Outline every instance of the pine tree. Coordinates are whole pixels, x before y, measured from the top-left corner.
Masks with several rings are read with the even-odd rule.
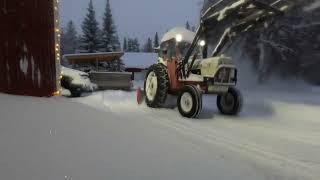
[[[153,49],[151,37],[150,39],[149,37],[143,48],[144,53],[145,52],[149,52],[147,53],[153,52]]]
[[[128,38],[127,43],[127,52],[140,52],[140,46],[139,42],[137,38],[133,39],[132,38]]]
[[[140,52],[140,46],[139,42],[137,38],[136,37],[133,41],[133,51],[136,52]]]
[[[123,59],[120,59],[116,60],[113,64],[115,67],[115,71],[120,72],[124,71],[125,66],[122,60]],[[113,43],[113,50],[115,51],[119,51],[117,52],[121,51],[121,46],[118,35],[116,33],[115,38]]]
[[[121,45],[118,34],[116,34],[114,38],[113,49],[115,51],[121,51]]]
[[[154,40],[154,46],[155,48],[159,47],[159,40],[158,33],[156,32]]]
[[[69,21],[66,28],[63,31],[61,39],[62,49],[62,53],[65,54],[71,54],[75,53],[75,52],[78,47],[78,40],[76,28],[73,22],[74,21]]]
[[[191,27],[191,31],[196,32],[196,28],[197,27],[193,26]]]
[[[126,52],[127,52],[128,48],[127,38],[124,38],[123,45],[123,51]]]
[[[110,2],[111,1],[107,0],[103,21],[102,38],[102,50],[106,52],[118,51],[121,49],[118,35],[117,34],[116,26],[115,26],[113,18],[111,9]]]
[[[185,27],[187,30],[191,30],[189,22],[187,20]]]
[[[97,51],[98,51],[100,43],[99,40],[99,25],[96,19],[96,16],[92,1],[93,0],[90,0],[88,9],[88,12],[83,22],[82,27],[83,35],[81,39],[81,48],[89,53],[93,53]]]
[[[127,47],[127,52],[133,52],[133,40],[130,38],[128,38]]]

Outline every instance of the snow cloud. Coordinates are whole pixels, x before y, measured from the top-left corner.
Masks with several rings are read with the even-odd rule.
[[[306,11],[312,11],[316,9],[320,8],[320,1],[317,1],[313,3],[308,6],[307,6],[303,9]]]

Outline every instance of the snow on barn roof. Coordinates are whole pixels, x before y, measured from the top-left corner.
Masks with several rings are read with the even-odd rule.
[[[169,31],[165,34],[164,35],[162,39],[161,38],[161,43],[172,39],[177,38],[175,37],[179,34],[182,35],[183,41],[184,41],[192,43],[193,40],[195,36],[195,33],[182,27],[178,27],[174,28]]]
[[[125,53],[123,57],[120,59],[122,59],[124,63],[126,68],[139,68],[144,69],[148,68],[152,65],[156,63],[157,63],[158,58],[158,54],[156,53]]]

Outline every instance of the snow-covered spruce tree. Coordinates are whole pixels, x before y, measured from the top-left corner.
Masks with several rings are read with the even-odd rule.
[[[127,38],[124,38],[123,45],[123,52],[127,52],[128,48],[128,45]]]
[[[97,19],[96,21],[96,16],[92,0],[90,0],[87,14],[82,24],[82,30],[83,34],[81,38],[81,46],[80,44],[81,49],[89,53],[93,53],[98,51],[100,46],[99,35],[100,30],[99,29],[99,25]]]
[[[143,51],[149,53],[153,52],[153,47],[151,38],[148,38],[146,43],[145,44],[143,48]]]
[[[121,51],[121,45],[120,40],[118,34],[116,34],[114,38],[114,46],[113,44],[114,51],[118,51],[117,52]]]
[[[185,25],[185,27],[187,30],[191,30],[191,28],[189,22],[187,21]]]
[[[134,38],[128,38],[127,43],[127,52],[140,52],[140,45],[138,39],[136,38],[132,39]]]
[[[107,0],[103,20],[103,26],[101,34],[101,47],[100,51],[107,52],[112,52],[121,51],[121,46],[117,32],[116,27],[114,23],[110,2],[111,1]],[[123,66],[122,60],[117,60],[113,62],[107,62],[108,66],[107,70],[110,71],[121,71],[121,67]]]
[[[158,33],[157,31],[155,35],[153,47],[157,48],[158,46],[159,48],[159,38]]]
[[[196,32],[196,28],[197,27],[193,26],[191,27],[191,31]]]
[[[102,37],[101,42],[102,40],[102,48],[101,50],[105,52],[109,52],[120,51],[121,49],[118,35],[117,34],[116,26],[115,26],[113,18],[111,9],[110,2],[111,1],[107,0],[106,6],[103,19]]]
[[[129,38],[128,37],[127,44],[127,52],[133,52],[133,39]]]
[[[133,41],[133,51],[136,52],[140,52],[140,44],[138,38],[135,38]]]
[[[71,54],[75,53],[75,52],[78,47],[78,40],[76,28],[73,22],[74,21],[69,21],[66,28],[64,28],[61,39],[62,53],[65,54]]]
[[[320,38],[319,34],[320,30],[320,26],[313,22],[318,22],[320,18],[319,10],[307,12],[304,9],[311,3],[315,1],[311,0],[305,0],[301,6],[298,6],[290,11],[286,16],[275,20],[274,24],[266,29],[251,33],[246,37],[245,52],[252,58],[250,58],[255,65],[259,76],[259,82],[265,82],[271,74],[276,74],[284,78],[291,77],[304,78],[312,82],[320,83],[320,75],[318,70],[320,67],[320,61],[315,60],[319,58],[319,48]],[[258,46],[253,46],[254,43]]]

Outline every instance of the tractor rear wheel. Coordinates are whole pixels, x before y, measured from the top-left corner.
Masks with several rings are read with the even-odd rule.
[[[145,96],[146,103],[149,107],[154,108],[158,108],[162,107],[166,100],[168,91],[169,89],[169,77],[167,71],[167,67],[162,64],[155,64],[150,67],[148,73],[147,71],[146,79],[144,84],[144,88],[146,97]]]
[[[222,114],[229,115],[235,115],[239,114],[242,109],[243,99],[241,94],[240,91],[235,88],[231,87],[232,88],[229,88],[228,92],[222,95],[218,95],[217,100],[217,106],[219,110]]]
[[[177,101],[178,108],[180,113],[183,117],[192,118],[197,118],[201,112],[202,110],[202,94],[201,92],[196,86],[192,85],[187,85],[180,94]]]

